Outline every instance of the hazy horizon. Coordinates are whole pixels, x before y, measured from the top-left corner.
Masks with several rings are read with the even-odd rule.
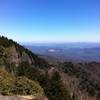
[[[56,45],[65,44],[100,44],[100,42],[17,42],[23,45],[55,45],[58,44]]]

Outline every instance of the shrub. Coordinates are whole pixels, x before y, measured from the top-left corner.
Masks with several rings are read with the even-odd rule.
[[[17,77],[17,78],[11,75],[7,72],[5,70],[1,70],[0,68],[0,94],[5,95],[17,95],[15,94],[20,95],[33,95],[39,93],[39,94],[43,94],[44,93],[43,90],[40,85],[36,82],[28,79],[29,78],[23,77]]]

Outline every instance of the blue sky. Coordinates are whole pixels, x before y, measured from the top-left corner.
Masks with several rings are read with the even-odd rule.
[[[0,0],[0,34],[9,37],[7,38],[11,38],[19,42],[44,42],[100,42],[100,0]]]

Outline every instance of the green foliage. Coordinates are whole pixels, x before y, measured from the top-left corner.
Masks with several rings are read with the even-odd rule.
[[[3,36],[1,37],[0,38],[0,45],[4,47],[8,47],[8,46],[12,45],[12,40],[7,39],[7,38]]]
[[[78,71],[77,72],[77,68],[75,68],[72,62],[64,62],[63,65],[64,72],[72,76],[72,75],[76,75]]]
[[[25,76],[30,79],[33,80],[38,81],[38,82],[42,81],[42,77],[44,76],[44,71],[38,69],[38,68],[31,65],[27,62],[22,62],[22,64],[21,62],[17,68],[16,66],[16,74],[14,75],[19,76]]]
[[[43,94],[43,90],[38,83],[37,83],[33,81],[28,79],[29,78],[23,77],[18,77],[16,80],[15,84],[13,85],[15,85],[13,89],[13,93],[17,94],[28,95],[33,95],[38,93]]]
[[[90,76],[92,75],[83,68],[81,67],[85,67],[81,64],[77,65],[79,64],[75,65],[71,62],[65,62],[64,64],[63,62],[62,68],[64,71],[66,73],[72,76],[77,76],[75,77],[79,79],[79,86],[81,91],[83,91],[87,92],[89,96],[98,96],[99,98],[98,94],[100,91],[100,85],[98,84],[100,84],[97,80],[96,82],[95,79]],[[79,66],[80,65],[82,66]]]
[[[11,91],[11,85],[12,87],[14,80],[15,82],[15,78],[7,72],[6,71],[2,69],[2,71],[0,68],[0,94],[7,95],[11,95],[12,94]]]
[[[62,81],[60,76],[58,72],[55,72],[51,78],[49,76],[47,72],[45,71],[42,72],[42,71],[37,68],[34,67],[29,65],[27,62],[23,62],[23,64],[22,62],[18,68],[17,66],[17,71],[18,69],[17,74],[19,76],[25,76],[29,78],[30,79],[38,81],[43,88],[45,93],[48,97],[50,100],[70,100],[70,96]]]
[[[51,100],[71,100],[69,93],[63,83],[60,77],[59,72],[55,72],[49,81],[48,86],[47,84],[47,89],[46,93],[47,95],[50,99]]]
[[[39,93],[39,94],[43,94],[44,93],[42,88],[41,87],[38,83],[28,79],[29,78],[23,77],[18,77],[16,78],[4,70],[1,70],[0,68],[0,94],[5,95],[17,95],[15,94],[20,95],[33,95]]]

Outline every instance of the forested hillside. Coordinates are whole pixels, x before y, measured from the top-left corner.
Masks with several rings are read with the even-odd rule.
[[[67,89],[63,88],[64,86],[63,82],[60,80],[60,76],[57,80],[55,79],[54,81],[52,78],[57,76],[53,75],[52,77],[49,77],[48,72],[48,68],[49,70],[50,66],[44,59],[40,58],[36,55],[34,54],[30,51],[17,43],[4,37],[0,37],[0,69],[1,75],[0,80],[2,80],[1,83],[0,88],[0,94],[5,95],[33,95],[38,93],[44,95],[42,96],[46,96],[52,100],[70,100],[70,96],[69,93],[63,91],[67,91]],[[54,88],[52,88],[52,84],[54,84]],[[57,86],[57,88],[56,88],[56,84]],[[9,81],[12,80],[14,81]],[[12,89],[14,88],[15,90]],[[55,90],[55,95],[54,93]],[[60,92],[60,96],[59,94]],[[59,77],[59,74],[58,75]]]
[[[99,78],[100,72],[93,74],[91,68],[95,69],[94,65],[99,71],[100,67],[100,64],[98,63],[78,63],[66,62],[60,63],[60,62],[55,64],[55,63],[51,65],[46,59],[40,58],[40,57],[12,40],[10,40],[4,37],[0,37],[0,95],[6,95],[10,96],[19,95],[36,95],[37,97],[37,99],[35,100],[46,100],[48,97],[48,100],[100,100],[100,80]],[[93,67],[90,68],[90,65],[91,66]],[[94,71],[97,72],[97,70]]]

